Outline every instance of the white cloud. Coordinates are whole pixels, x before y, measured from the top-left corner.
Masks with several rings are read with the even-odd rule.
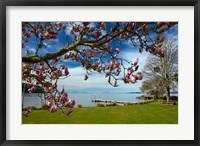
[[[107,79],[103,73],[102,74],[94,72],[92,72],[92,76],[91,74],[86,82],[84,79],[84,74],[85,76],[86,72],[80,65],[79,67],[71,68],[69,68],[70,76],[69,78],[59,80],[58,84],[58,88],[62,88],[63,85],[67,90],[68,91],[72,90],[75,91],[87,91],[93,89],[95,90],[95,92],[107,91],[114,92],[130,92],[139,91],[139,87],[141,86],[142,81],[138,81],[137,83],[133,84],[124,84],[123,81],[119,81],[118,83],[119,87],[113,88],[107,81]],[[145,64],[145,62],[149,53],[148,53],[144,51],[143,53],[139,53],[139,51],[136,51],[134,47],[131,43],[132,42],[128,42],[127,44],[128,50],[127,48],[128,51],[123,50],[120,54],[120,57],[122,57],[130,61],[134,61],[134,60],[137,56],[139,59],[139,66],[140,66],[138,70],[139,71],[141,72]],[[129,48],[133,48],[133,50],[131,49]]]
[[[51,42],[57,42],[55,43],[59,42],[59,39],[52,39]]]
[[[51,45],[47,44],[48,43],[44,43],[42,44],[46,47],[51,48]]]
[[[107,79],[104,74],[93,72],[92,75],[90,75],[87,81],[84,80],[85,70],[84,71],[82,67],[77,67],[73,68],[69,68],[70,75],[69,77],[64,79],[60,79],[58,82],[58,88],[60,89],[64,86],[67,90],[68,91],[72,90],[75,91],[86,91],[86,92],[94,88],[95,92],[107,91],[114,92],[128,92],[139,91],[139,88],[138,88],[141,84],[142,83],[130,84],[125,84],[121,81],[118,82],[119,86],[120,87],[112,87],[107,81]]]
[[[37,51],[40,53],[44,53],[45,54],[50,52],[46,49],[42,48]]]
[[[34,53],[36,52],[36,49],[35,48],[32,48],[28,49],[28,50]]]
[[[96,27],[95,23],[93,22],[92,22],[87,26],[92,27]]]
[[[70,32],[72,29],[72,27],[71,26],[67,26],[65,30],[66,35],[71,35]]]
[[[101,30],[102,34],[102,36],[106,35],[107,33],[107,31],[105,30]]]

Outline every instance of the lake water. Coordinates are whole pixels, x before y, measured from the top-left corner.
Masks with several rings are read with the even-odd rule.
[[[133,102],[142,101],[136,98],[137,97],[143,95],[139,93],[136,94],[132,93],[100,93],[96,94],[90,93],[68,93],[70,99],[72,99],[76,101],[76,103],[75,107],[78,105],[76,104],[80,104],[84,107],[89,107],[96,106],[96,103],[92,102],[91,100],[99,99],[103,100],[107,100],[124,101],[128,101]],[[25,93],[24,96],[23,107],[34,106],[37,108],[40,108],[41,106],[41,100],[38,95],[39,94],[33,94]]]

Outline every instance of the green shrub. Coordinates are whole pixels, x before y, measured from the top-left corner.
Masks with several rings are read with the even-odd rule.
[[[82,105],[80,104],[77,105],[78,108],[82,108]]]
[[[106,105],[99,103],[97,103],[97,107],[104,107]]]
[[[33,110],[37,110],[38,109],[34,106],[31,106],[32,111]]]
[[[42,107],[40,107],[44,110],[48,110],[49,108],[47,104],[42,104]]]

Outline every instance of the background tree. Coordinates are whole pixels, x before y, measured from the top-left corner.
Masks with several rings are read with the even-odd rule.
[[[144,84],[142,88],[144,88],[145,84],[148,83],[152,83],[152,86],[155,85],[155,87],[151,89],[157,88],[158,92],[161,88],[165,89],[165,93],[167,98],[168,103],[169,102],[170,96],[170,90],[173,89],[177,88],[178,74],[178,48],[177,44],[174,40],[170,39],[166,39],[164,42],[162,47],[165,48],[165,54],[163,58],[151,55],[147,58],[146,64],[144,67],[143,74],[144,76],[147,80]]]
[[[138,80],[142,80],[142,75],[140,72],[136,73],[139,66],[137,57],[134,61],[130,61],[120,57],[119,58],[120,48],[116,47],[116,44],[122,44],[130,41],[134,46],[138,45],[139,52],[145,50],[157,56],[164,57],[164,50],[161,46],[165,38],[162,33],[178,23],[176,22],[112,22],[108,23],[102,22],[48,22],[22,22],[22,48],[26,50],[26,54],[22,58],[22,79],[25,83],[33,85],[29,90],[30,93],[35,90],[35,84],[41,87],[46,95],[45,97],[48,101],[49,110],[54,113],[59,108],[68,107],[68,111],[67,114],[71,113],[74,105],[75,101],[68,99],[68,95],[63,88],[61,91],[58,91],[57,84],[58,79],[65,77],[69,77],[70,72],[64,63],[64,60],[72,60],[75,62],[79,62],[86,71],[84,78],[84,80],[87,80],[92,71],[103,72],[108,79],[108,83],[114,87],[117,87],[117,81],[121,80],[125,83],[134,83]],[[57,39],[60,33],[66,30],[70,30],[70,35],[65,36],[67,43],[63,44],[63,46],[55,52],[49,53],[39,54],[40,49],[47,49],[49,44],[54,40]],[[28,50],[30,44],[34,44],[35,46],[32,51]],[[129,64],[128,68],[123,64]]]
[[[143,81],[142,86],[141,85],[140,89],[142,93],[146,93],[155,95],[155,98],[157,98],[161,96],[165,93],[165,88],[164,88],[162,83],[162,79],[153,79],[149,80]]]

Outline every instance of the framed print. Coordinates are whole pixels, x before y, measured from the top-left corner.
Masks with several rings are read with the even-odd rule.
[[[1,99],[1,125],[1,145],[92,145],[104,145],[108,144],[123,145],[199,145],[198,133],[199,129],[198,119],[199,119],[198,81],[199,29],[199,1],[186,0],[182,1],[177,0],[173,1],[139,1],[135,0],[115,1],[106,1],[102,0],[94,1],[87,0],[45,1],[22,1],[18,0],[14,1],[1,1],[1,53]]]

